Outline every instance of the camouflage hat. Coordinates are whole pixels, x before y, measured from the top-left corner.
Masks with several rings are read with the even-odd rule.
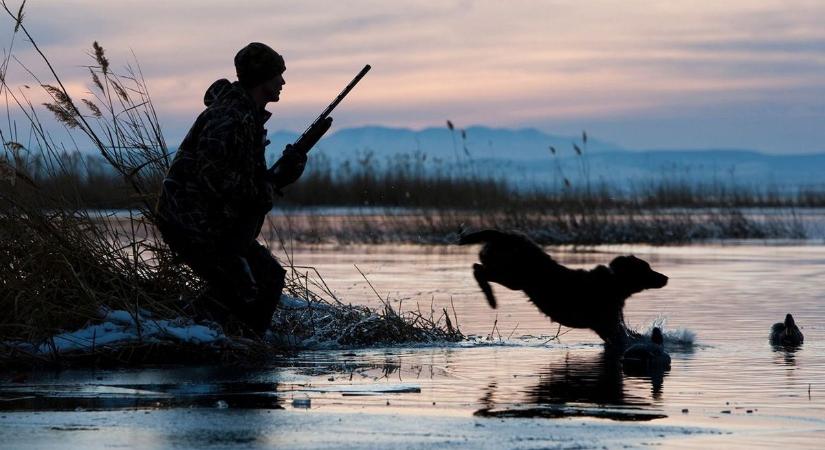
[[[285,63],[283,57],[270,47],[262,43],[253,42],[241,49],[236,55],[234,59],[238,80],[245,86],[252,87],[271,79],[277,75],[283,73],[285,69]]]

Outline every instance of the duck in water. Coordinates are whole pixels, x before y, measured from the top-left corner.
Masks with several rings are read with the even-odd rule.
[[[644,373],[657,372],[670,370],[671,362],[671,358],[665,351],[663,345],[663,336],[661,331],[658,327],[654,327],[651,333],[651,341],[631,345],[623,354],[623,368],[629,372],[639,372]]]
[[[772,345],[791,346],[797,346],[803,343],[804,336],[796,325],[793,317],[791,314],[787,314],[783,323],[776,323],[771,327],[770,342]]]

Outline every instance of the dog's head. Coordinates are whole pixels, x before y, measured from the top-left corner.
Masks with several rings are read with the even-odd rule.
[[[665,286],[668,281],[668,277],[651,269],[650,265],[645,261],[634,256],[619,256],[612,260],[609,266],[614,273],[623,285],[627,287],[631,294],[643,291],[643,290],[661,288]]]

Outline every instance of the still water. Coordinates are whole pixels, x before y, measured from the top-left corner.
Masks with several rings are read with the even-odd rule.
[[[489,309],[470,273],[478,248],[431,246],[296,247],[288,250],[296,265],[315,267],[338,297],[348,303],[381,304],[355,264],[379,294],[403,310],[454,310],[463,333],[475,336],[466,343],[441,347],[357,349],[306,351],[261,368],[162,368],[109,371],[71,371],[29,374],[23,383],[11,381],[15,374],[0,374],[0,448],[39,448],[60,444],[73,448],[265,448],[273,446],[300,448],[424,448],[671,447],[817,447],[825,436],[825,251],[822,244],[732,243],[666,247],[608,246],[583,249],[548,248],[559,263],[587,269],[621,254],[636,254],[671,279],[665,289],[642,292],[627,301],[627,322],[641,330],[662,319],[669,337],[695,333],[694,345],[669,348],[673,361],[670,372],[650,376],[626,375],[612,357],[605,357],[599,338],[589,331],[564,329],[556,340],[557,327],[519,294],[494,285],[499,301],[498,310]],[[792,312],[805,336],[805,343],[795,351],[770,347],[767,339],[770,326]]]

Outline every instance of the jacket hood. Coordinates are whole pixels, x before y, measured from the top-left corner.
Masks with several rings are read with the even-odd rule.
[[[247,105],[243,108],[248,108],[255,114],[258,121],[263,124],[271,117],[271,113],[263,109],[257,110],[251,97],[239,82],[231,82],[226,79],[220,79],[212,83],[204,95],[204,103],[207,108],[219,102],[222,105]]]
[[[215,103],[220,98],[230,95],[233,97],[242,96],[246,96],[245,92],[239,83],[233,83],[226,79],[219,79],[211,84],[211,85],[206,91],[204,95],[204,103],[207,107]]]

